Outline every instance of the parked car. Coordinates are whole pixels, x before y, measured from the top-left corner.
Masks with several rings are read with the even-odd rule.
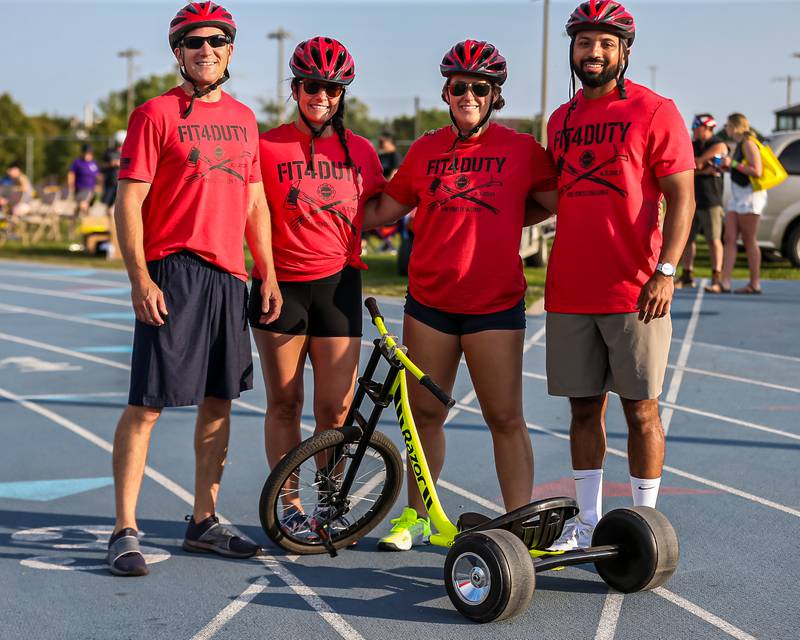
[[[769,190],[766,208],[762,214],[757,237],[759,244],[762,248],[777,250],[796,267],[800,267],[800,131],[775,133],[765,141],[772,149],[790,176],[783,183]],[[724,202],[727,203],[730,192],[730,178],[726,173]]]

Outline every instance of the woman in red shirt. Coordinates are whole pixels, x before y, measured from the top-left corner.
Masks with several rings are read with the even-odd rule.
[[[344,128],[345,88],[354,80],[354,62],[344,46],[333,38],[316,37],[298,44],[289,65],[293,75],[292,95],[297,104],[296,121],[275,128],[261,135],[259,148],[262,174],[272,221],[272,243],[276,274],[284,301],[279,319],[264,325],[260,297],[261,274],[254,270],[249,317],[260,357],[267,393],[265,432],[267,458],[271,468],[301,441],[300,424],[304,394],[303,374],[306,358],[310,357],[314,380],[314,413],[318,432],[343,423],[351,399],[359,360],[362,323],[360,241],[364,203],[381,191],[385,183],[378,157],[369,141]],[[285,499],[283,525],[296,534],[306,530],[307,517],[298,498]]]
[[[374,210],[369,206],[365,226],[371,227],[397,220],[416,206],[414,247],[410,258],[403,340],[411,357],[447,391],[452,391],[460,359],[464,355],[482,411],[491,432],[498,477],[506,509],[511,510],[529,503],[532,490],[533,470],[532,450],[522,411],[522,368],[526,283],[518,250],[524,225],[544,219],[555,209],[555,168],[549,156],[533,137],[489,122],[492,111],[502,108],[501,86],[507,78],[506,61],[491,43],[468,40],[456,44],[444,57],[439,69],[446,79],[441,96],[448,105],[453,125],[429,132],[415,142]],[[447,411],[430,393],[416,385],[409,387],[412,408],[433,477],[437,479],[444,462],[445,442],[443,426]],[[406,550],[431,531],[414,479],[409,477],[409,505],[380,544],[383,549]],[[530,203],[526,220],[526,205],[530,196],[542,204]]]

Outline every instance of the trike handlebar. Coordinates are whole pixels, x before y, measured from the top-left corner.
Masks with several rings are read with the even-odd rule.
[[[364,303],[370,314],[373,323],[388,346],[391,350],[392,356],[389,360],[397,360],[408,371],[441,402],[449,409],[455,405],[455,400],[450,396],[426,374],[422,371],[405,355],[404,350],[386,330],[384,319],[378,308],[376,300],[372,297],[368,297]]]

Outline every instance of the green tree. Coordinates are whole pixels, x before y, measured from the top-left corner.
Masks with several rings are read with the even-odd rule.
[[[49,183],[62,182],[65,177],[71,162],[79,154],[81,141],[76,138],[73,120],[65,117],[51,116],[44,114],[30,118],[35,133],[34,154],[34,179],[36,183]]]
[[[26,115],[20,105],[16,103],[8,93],[3,93],[0,97],[0,169],[4,169],[10,162],[17,161],[21,163],[24,170],[24,165],[26,154],[26,145],[25,136],[33,134],[33,128],[30,120]]]
[[[103,137],[111,139],[116,131],[127,129],[128,118],[127,107],[127,90],[114,91],[106,98],[99,102],[100,117],[90,132],[92,137]],[[178,80],[175,73],[155,74],[142,78],[135,83],[133,89],[133,100],[134,108],[142,104],[148,100],[164,93],[176,86]]]
[[[368,105],[357,98],[352,96],[348,96],[346,104],[347,106],[345,114],[345,126],[357,134],[365,137],[371,140],[376,140],[384,127],[381,121],[370,116]]]

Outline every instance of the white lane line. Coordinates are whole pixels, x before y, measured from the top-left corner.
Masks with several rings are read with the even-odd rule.
[[[191,640],[207,640],[214,636],[222,627],[236,615],[256,597],[264,591],[269,584],[268,578],[262,577],[252,584],[235,599],[214,617],[206,626],[193,636]]]
[[[698,291],[693,304],[689,322],[681,344],[681,348],[677,359],[678,367],[672,375],[666,397],[672,403],[676,402],[683,379],[683,368],[687,364],[697,326],[704,293],[704,288],[707,283],[707,279],[702,279],[699,284]],[[598,624],[595,640],[613,640],[619,621],[624,595],[609,589]],[[662,410],[661,415],[662,426],[665,439],[668,435],[674,410],[668,407]]]
[[[529,352],[530,348],[537,344],[542,339],[545,334],[546,329],[546,325],[544,325],[526,341],[525,341],[523,349],[523,354]]]
[[[800,510],[772,501],[721,483],[716,482],[665,464],[663,470],[713,488],[788,514],[800,518]],[[569,442],[569,435],[560,433],[536,424],[526,422],[527,428],[531,431],[543,433]],[[627,460],[627,453],[607,446],[607,453]],[[481,413],[472,407],[462,406],[463,411],[475,413]]]
[[[800,388],[770,383],[743,377],[720,373],[706,370],[687,367],[679,367],[676,365],[668,365],[668,368],[676,369],[676,374],[680,371],[737,382],[745,384],[752,385],[794,393],[800,393]]]
[[[4,284],[0,284],[0,290],[10,291],[23,293],[29,295],[36,295],[49,297],[64,298],[71,300],[79,300],[119,306],[123,306],[129,309],[131,308],[131,301],[119,300],[106,297],[89,295],[72,292],[44,289],[33,289],[26,287]]]
[[[670,403],[675,403],[683,380],[683,373],[688,362],[693,340],[699,320],[700,309],[704,295],[704,288],[708,280],[702,279],[699,284],[686,331],[684,335],[677,361],[677,365],[671,379],[665,400]],[[670,406],[661,411],[661,418],[665,437],[668,435],[674,410]]]
[[[658,587],[652,592],[671,602],[729,635],[738,640],[757,640],[755,637],[687,600],[662,587]]]
[[[62,400],[66,401],[96,398],[113,397],[127,397],[128,394],[124,392],[94,392],[90,393],[82,393],[60,394],[56,393],[50,394],[38,394],[30,395],[30,394],[19,396],[23,399],[33,401],[39,400],[52,401]]]
[[[127,325],[88,318],[76,317],[66,317],[65,315],[27,307],[15,305],[9,305],[0,303],[0,310],[39,316],[64,322],[64,321],[128,332],[132,332],[134,327],[133,324]]]
[[[437,483],[437,485],[455,494],[463,497],[489,510],[499,514],[502,514],[506,513],[505,509],[499,505],[467,490],[459,486],[444,480],[440,477]]]
[[[664,465],[664,470],[697,482],[743,498],[778,510],[800,518],[800,511],[781,504],[720,483],[715,482],[676,468]],[[110,360],[42,343],[0,333],[0,338],[28,345],[85,360],[121,369],[128,370],[130,366]],[[568,435],[558,433],[547,428],[525,422],[529,430],[542,432],[564,440],[569,441]],[[480,410],[467,405],[456,405],[460,410],[482,415]],[[627,455],[622,451],[612,448],[607,448],[607,452],[627,460]],[[249,405],[241,401],[234,401],[234,404],[248,408],[254,408],[254,405]],[[264,409],[256,408],[259,412],[263,413]]]
[[[476,393],[474,389],[472,389],[456,404],[469,405],[477,398]],[[452,421],[461,411],[459,408],[455,408],[450,410],[445,419],[444,423],[445,425]]]
[[[15,336],[0,332],[0,340],[4,340],[49,351],[100,364],[128,371],[130,369],[129,365],[103,358],[63,348],[50,344]]]
[[[800,357],[786,355],[760,351],[711,343],[697,341],[693,344],[698,347],[707,348],[755,356],[762,356],[768,358],[785,360],[787,361],[800,363]],[[674,341],[678,341],[680,339],[673,339]]]
[[[800,435],[780,430],[763,425],[726,416],[702,410],[665,402],[662,401],[661,405],[671,408],[675,410],[697,415],[732,424],[796,440],[800,440]]]
[[[31,272],[12,270],[0,270],[0,276],[8,276],[75,283],[90,286],[122,287],[129,286],[129,282],[127,277],[123,280],[107,280],[97,279],[92,276],[79,277],[75,276],[63,276],[48,274],[39,274]]]
[[[343,618],[337,614],[313,591],[282,566],[270,564],[278,561],[273,556],[265,555],[257,558],[274,572],[296,593],[301,597],[315,610],[346,640],[364,640]],[[17,403],[29,410],[43,416],[110,453],[114,450],[112,444],[81,426],[46,408],[24,399],[10,391],[0,388],[0,396]],[[145,466],[145,475],[191,506],[195,501],[191,493],[164,475],[149,466]],[[222,515],[218,514],[221,523],[230,524]]]
[[[623,594],[616,592],[610,592],[606,597],[595,636],[595,640],[613,640],[615,633],[624,597]]]

